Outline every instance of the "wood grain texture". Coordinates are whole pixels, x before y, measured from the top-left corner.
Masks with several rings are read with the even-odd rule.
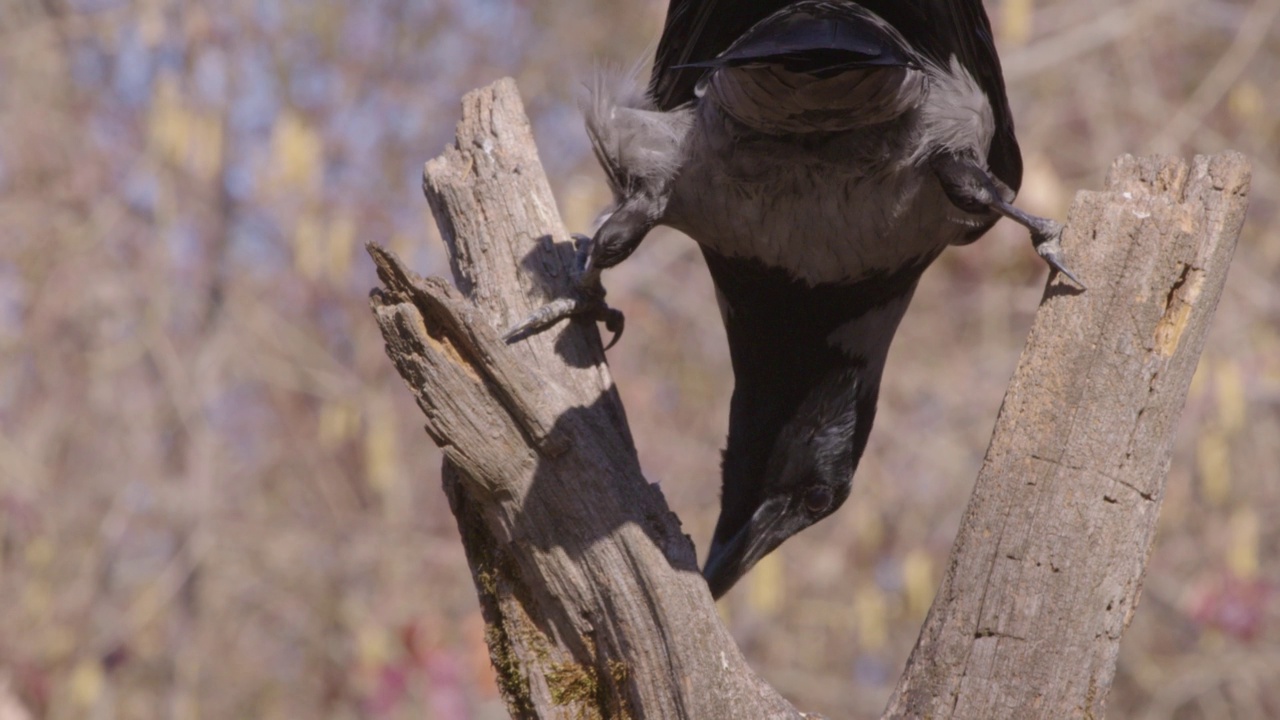
[[[1223,286],[1247,206],[1251,170],[1245,157],[1231,153],[1186,162],[1168,158],[1120,158],[1110,171],[1105,192],[1080,192],[1071,210],[1064,245],[1072,266],[1090,289],[1078,293],[1062,281],[1050,283],[1004,402],[941,588],[885,716],[895,718],[1102,718],[1122,635],[1136,608],[1165,486],[1178,420]]]
[[[467,95],[455,145],[425,166],[424,189],[450,251],[457,290],[439,278],[418,278],[387,250],[369,246],[384,288],[373,291],[372,304],[392,359],[427,417],[427,431],[446,455],[445,488],[458,523],[487,622],[491,655],[512,717],[587,718],[796,718],[800,714],[749,669],[719,618],[697,567],[693,548],[659,491],[643,478],[595,328],[573,322],[509,347],[499,333],[568,284],[572,251],[543,171],[514,83],[505,80]]]

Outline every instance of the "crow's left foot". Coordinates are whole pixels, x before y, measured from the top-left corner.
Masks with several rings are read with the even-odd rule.
[[[1030,232],[1032,244],[1038,255],[1054,270],[1065,276],[1080,288],[1085,289],[1084,285],[1065,265],[1061,243],[1061,236],[1064,229],[1063,225],[1053,220],[1029,214],[1007,203],[993,204],[994,210],[1027,228]]]
[[[933,167],[946,192],[956,206],[969,212],[979,213],[989,210],[1016,222],[1029,230],[1033,246],[1040,257],[1054,270],[1062,274],[1084,290],[1084,285],[1065,265],[1061,243],[1064,226],[1053,220],[1033,215],[1013,206],[1010,201],[1015,193],[986,170],[971,161],[947,154],[934,159]]]
[[[1052,220],[1047,220],[1046,222],[1049,227],[1047,232],[1041,233],[1039,228],[1030,227],[1033,246],[1037,253],[1049,266],[1069,279],[1080,288],[1086,288],[1083,284],[1064,264],[1061,242],[1061,235],[1064,229],[1062,225]]]

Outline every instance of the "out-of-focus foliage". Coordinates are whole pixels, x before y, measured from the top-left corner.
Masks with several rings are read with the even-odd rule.
[[[227,0],[2,0],[0,29],[0,716],[46,718],[501,718],[470,578],[438,480],[439,462],[408,393],[391,370],[363,297],[375,281],[361,243],[388,243],[426,273],[448,273],[442,249],[418,190],[420,166],[449,141],[461,93],[508,73],[518,79],[567,221],[582,230],[607,197],[582,133],[574,96],[597,62],[626,66],[657,38],[665,3],[600,0]],[[1280,0],[1006,0],[990,2],[1028,168],[1021,204],[1061,218],[1075,189],[1096,186],[1117,153],[1242,151],[1255,159],[1254,199],[1248,226],[1187,409],[1144,598],[1124,647],[1111,715],[1128,718],[1280,717],[1280,524],[1280,219]],[[883,705],[929,605],[1000,400],[1039,296],[1044,271],[1020,230],[1002,225],[980,244],[947,253],[923,284],[891,355],[877,428],[846,508],[763,562],[723,604],[726,618],[757,669],[803,708],[838,717],[873,717]],[[649,479],[660,482],[695,540],[704,545],[717,513],[718,463],[731,380],[718,316],[692,243],[661,232],[607,280],[615,303],[629,313],[627,338],[610,354]]]

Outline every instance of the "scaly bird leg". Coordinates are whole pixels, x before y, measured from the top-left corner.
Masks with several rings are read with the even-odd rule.
[[[1022,225],[1030,231],[1032,244],[1039,256],[1054,270],[1062,274],[1083,289],[1084,285],[1065,265],[1061,243],[1063,225],[1053,220],[1029,214],[1012,205],[1013,191],[974,162],[951,155],[944,155],[935,159],[932,165],[947,194],[957,207],[972,213],[994,212]]]
[[[535,310],[532,314],[512,328],[504,336],[504,340],[510,344],[540,333],[567,318],[578,317],[602,322],[613,335],[605,350],[611,348],[620,338],[625,326],[625,318],[621,312],[609,306],[603,301],[606,293],[600,280],[600,269],[590,261],[592,240],[589,236],[575,234],[577,276],[573,288],[567,297],[558,298]]]
[[[1051,219],[1031,215],[1002,200],[990,206],[994,211],[1028,228],[1034,249],[1049,266],[1066,277],[1083,289],[1085,285],[1064,265],[1061,235],[1064,229],[1063,225]]]

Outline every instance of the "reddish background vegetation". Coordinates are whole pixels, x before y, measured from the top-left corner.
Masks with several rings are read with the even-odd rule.
[[[425,273],[448,273],[442,249],[419,191],[420,166],[450,139],[461,93],[506,74],[517,77],[568,224],[582,230],[608,197],[585,140],[573,97],[597,61],[629,64],[657,38],[665,3],[603,0],[227,0],[4,0],[0,39],[0,718],[79,718],[501,718],[468,571],[438,482],[439,462],[410,397],[386,359],[364,297],[375,280],[361,241],[389,244]],[[1186,412],[1146,591],[1123,652],[1110,714],[1118,718],[1280,717],[1280,370],[1280,31],[1280,0],[1001,0],[990,2],[1028,168],[1020,204],[1062,218],[1076,188],[1094,188],[1117,153],[1243,151],[1256,161],[1252,212]],[[840,718],[876,715],[917,636],[1046,274],[1022,231],[1003,223],[978,245],[948,252],[927,276],[891,355],[877,427],[846,507],[763,562],[721,606],[756,669],[801,707]],[[701,548],[717,513],[718,465],[731,380],[719,317],[691,242],[662,231],[607,280],[614,303],[628,313],[628,335],[610,355],[649,479],[659,482]]]

